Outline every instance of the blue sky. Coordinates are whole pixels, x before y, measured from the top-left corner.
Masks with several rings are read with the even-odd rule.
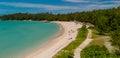
[[[0,14],[9,14],[21,12],[26,13],[38,13],[45,12],[60,13],[67,13],[74,12],[83,11],[87,11],[95,9],[104,9],[109,8],[116,7],[120,6],[120,1],[118,0],[0,0]]]

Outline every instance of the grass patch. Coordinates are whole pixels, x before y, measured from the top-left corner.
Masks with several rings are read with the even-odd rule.
[[[109,36],[101,35],[99,35],[99,32],[95,30],[94,29],[92,33],[92,37],[93,41],[87,46],[93,45],[97,45],[103,47],[104,45],[105,40],[109,40],[111,38]]]
[[[78,34],[75,40],[73,41],[67,46],[55,55],[53,58],[73,58],[74,54],[74,50],[86,39],[88,31],[86,28],[86,26],[81,27],[83,28],[78,29]]]

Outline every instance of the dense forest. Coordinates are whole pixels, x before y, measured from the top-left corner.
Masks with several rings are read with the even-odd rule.
[[[113,45],[119,48],[118,50],[120,49],[120,7],[116,7],[118,8],[105,9],[101,10],[96,10],[83,12],[79,12],[64,14],[60,14],[44,13],[32,14],[24,13],[20,13],[5,15],[1,16],[0,19],[5,20],[27,20],[42,21],[76,21],[87,22],[92,24],[95,25],[95,29],[99,31],[100,33],[98,34],[105,35],[109,35],[113,38],[112,39],[111,41]],[[118,51],[117,52],[119,55],[120,53],[120,51]]]

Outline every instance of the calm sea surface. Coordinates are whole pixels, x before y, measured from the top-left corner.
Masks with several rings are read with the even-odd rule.
[[[55,35],[59,30],[59,26],[57,24],[53,23],[37,22],[21,21],[0,21],[0,58],[19,58],[20,55],[23,55],[38,47],[41,43],[42,44],[48,40],[50,40],[50,37]]]

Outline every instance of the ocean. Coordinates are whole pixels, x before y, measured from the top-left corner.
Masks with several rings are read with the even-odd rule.
[[[27,21],[0,21],[0,58],[21,58],[19,57],[30,52],[35,49],[39,46],[43,44],[49,40],[51,40],[51,37],[54,36],[56,35],[54,34],[57,34],[60,28],[59,27],[56,23],[49,23],[43,22]]]

